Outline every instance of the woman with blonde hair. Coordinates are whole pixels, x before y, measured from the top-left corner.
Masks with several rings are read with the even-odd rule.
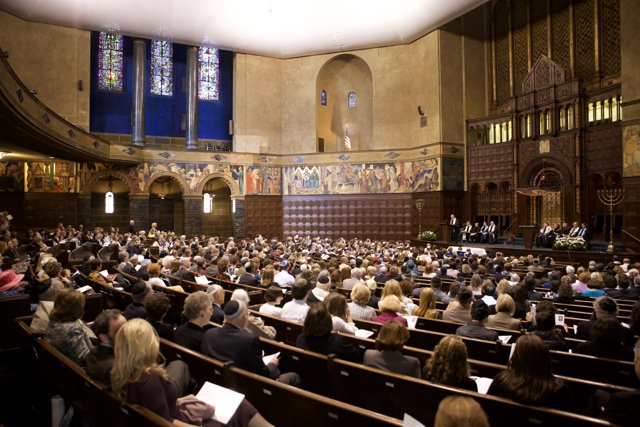
[[[374,322],[385,323],[395,320],[400,322],[406,327],[408,327],[408,323],[406,319],[398,314],[402,309],[402,305],[399,298],[394,295],[386,295],[380,302],[379,307],[381,312],[382,313],[372,319]]]
[[[482,293],[481,289],[483,282],[481,277],[479,274],[475,274],[471,277],[470,284],[470,288],[475,298],[476,297],[481,297]]]
[[[263,269],[262,276],[261,286],[267,288],[272,284],[274,283],[274,269],[272,264],[268,265]]]
[[[371,291],[365,284],[359,283],[353,286],[350,296],[352,301],[348,305],[352,318],[364,320],[372,320],[376,313],[374,308],[367,305],[371,298]]]
[[[435,418],[434,427],[456,427],[460,426],[473,427],[491,427],[486,414],[478,402],[472,398],[456,395],[451,395],[446,397],[440,402]]]
[[[435,306],[436,299],[433,290],[429,287],[424,287],[420,294],[420,302],[418,307],[413,311],[413,315],[423,317],[429,319],[440,319],[442,315],[441,316],[441,312],[436,309]]]
[[[394,279],[389,279],[385,284],[383,288],[379,305],[381,304],[382,300],[384,300],[386,296],[391,295],[396,296],[399,300],[401,304],[401,308],[398,312],[404,313],[408,313],[404,300],[405,299],[400,282]]]
[[[427,362],[423,371],[423,378],[435,383],[465,389],[477,392],[477,384],[470,378],[470,369],[467,360],[468,357],[466,347],[463,341],[460,337],[453,335],[445,336],[436,346],[433,355]]]
[[[496,304],[496,309],[497,313],[488,317],[487,322],[487,327],[493,328],[508,329],[518,331],[522,329],[522,325],[520,320],[513,317],[515,310],[515,303],[513,299],[510,295],[504,293],[498,297]]]
[[[178,426],[190,426],[187,419],[178,409],[179,388],[175,383],[178,379],[177,371],[187,369],[185,362],[174,361],[166,368],[157,362],[159,355],[159,341],[155,329],[145,320],[136,318],[125,323],[118,331],[115,338],[114,349],[115,358],[111,374],[112,389],[116,397],[131,404],[136,404],[145,407]],[[257,426],[270,425],[245,398],[228,425],[243,426]],[[221,424],[211,419],[204,422],[208,426],[217,426]]]

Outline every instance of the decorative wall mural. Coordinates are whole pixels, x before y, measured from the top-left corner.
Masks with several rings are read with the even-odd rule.
[[[631,125],[625,127],[623,133],[623,144],[624,149],[623,162],[623,176],[627,177],[636,176],[640,176],[640,125]]]
[[[23,163],[19,162],[0,162],[0,191],[22,191],[24,187],[24,172]]]
[[[28,163],[27,172],[27,191],[38,192],[58,192],[73,193],[77,192],[76,171],[76,164],[64,162],[52,162],[48,163],[40,162]]]
[[[425,159],[425,160],[388,163],[340,164],[317,166],[292,166],[283,168],[284,182],[283,191],[285,195],[324,194],[344,194],[363,193],[367,194],[386,193],[396,193],[420,191],[436,191],[440,189],[439,168],[438,159]],[[320,179],[316,180],[317,175]]]
[[[183,178],[186,182],[190,192],[196,192],[198,187],[204,178],[213,173],[225,175],[231,180],[236,182],[241,193],[243,193],[243,166],[200,163],[167,162],[169,163],[151,162],[153,163],[143,163],[129,170],[129,175],[134,183],[137,190],[144,191],[145,183],[155,174],[165,172],[172,172],[177,174]]]
[[[281,168],[275,167],[250,166],[246,168],[246,195],[277,195],[281,194]]]

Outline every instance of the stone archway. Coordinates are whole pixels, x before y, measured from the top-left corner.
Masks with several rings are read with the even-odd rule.
[[[130,197],[134,191],[134,187],[128,175],[123,172],[111,169],[104,169],[91,175],[84,185],[78,198],[77,209],[79,222],[89,228],[95,227],[118,228],[122,231],[127,230],[129,223],[131,207],[131,201]],[[105,213],[105,197],[107,192],[113,192],[114,208],[113,213]]]
[[[319,70],[316,80],[316,134],[318,142],[317,151],[345,151],[369,149],[373,148],[373,81],[370,66],[361,58],[351,54],[341,54],[330,59]]]
[[[171,172],[163,172],[153,175],[145,184],[145,191],[148,195],[149,222],[158,224],[158,229],[165,231],[174,231],[178,234],[184,234],[185,214],[185,205],[184,196],[189,194],[184,190],[188,188],[178,175]]]
[[[229,185],[229,181],[220,176],[216,177],[209,177],[201,184],[201,197],[203,197],[202,222],[202,229],[201,233],[210,236],[219,236],[222,240],[234,235],[234,225],[233,206],[236,202],[235,198],[232,199],[232,190]],[[206,213],[206,203],[205,194],[209,196],[211,211]]]

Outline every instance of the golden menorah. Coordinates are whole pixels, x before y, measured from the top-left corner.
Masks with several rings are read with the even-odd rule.
[[[423,209],[425,204],[425,200],[421,198],[422,199],[416,199],[415,201],[415,205],[418,211],[419,226],[418,239],[422,238],[421,237],[422,232],[421,225],[421,213]]]
[[[597,190],[597,195],[601,203],[609,206],[610,222],[610,240],[607,249],[608,252],[614,252],[613,237],[613,224],[614,220],[613,213],[613,207],[617,205],[622,203],[625,197],[625,190],[621,188],[614,189],[605,189]]]

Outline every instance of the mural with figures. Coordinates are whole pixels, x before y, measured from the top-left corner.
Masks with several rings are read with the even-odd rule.
[[[245,195],[281,195],[281,168],[276,167],[250,166],[246,168],[245,186],[246,190]]]
[[[142,193],[150,180],[157,174],[171,172],[179,176],[190,193],[196,193],[203,181],[211,174],[222,174],[227,181],[235,183],[240,195],[270,195],[365,194],[423,192],[442,190],[440,161],[436,158],[418,160],[377,163],[343,163],[323,165],[263,166],[175,162],[145,162],[131,168],[122,169],[117,166],[97,163],[47,162],[0,162],[0,184],[5,183],[1,191],[21,191],[24,187],[29,192],[62,192],[79,193],[89,191],[86,187],[92,176],[106,169],[118,170],[129,176],[134,193]]]
[[[341,164],[317,166],[284,166],[284,195],[326,194],[377,193],[396,193],[409,192],[436,191],[440,189],[439,168],[438,158],[414,161],[355,164]]]
[[[197,164],[193,163],[167,162],[169,163],[152,162],[154,163],[143,163],[129,170],[129,175],[136,187],[136,191],[144,191],[145,183],[156,174],[164,172],[172,172],[177,174],[183,178],[187,184],[190,192],[195,192],[203,179],[213,173],[225,175],[237,184],[241,194],[244,193],[243,178],[244,175],[243,166],[201,163]]]

